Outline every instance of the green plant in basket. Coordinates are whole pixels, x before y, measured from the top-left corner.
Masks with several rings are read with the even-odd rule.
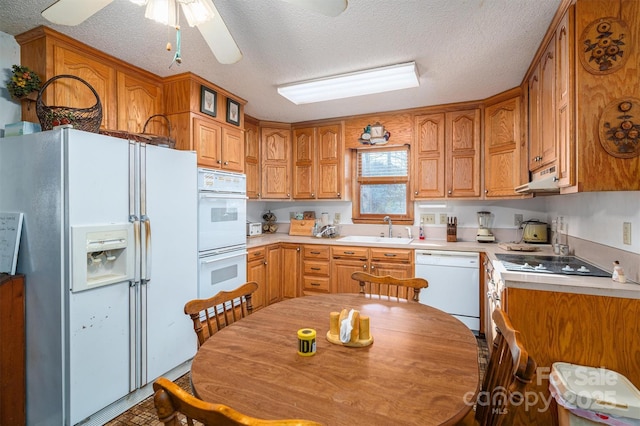
[[[40,89],[41,85],[41,81],[38,75],[25,66],[13,65],[12,68],[12,74],[11,78],[7,83],[7,88],[12,98],[18,100],[25,98],[31,93]]]

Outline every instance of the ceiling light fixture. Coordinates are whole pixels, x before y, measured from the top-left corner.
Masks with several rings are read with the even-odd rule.
[[[189,26],[193,27],[200,24],[211,20],[215,14],[209,2],[204,0],[129,0],[133,3],[142,6],[146,4],[145,17],[165,25],[174,27],[178,24],[176,3],[181,5]]]
[[[349,73],[284,85],[277,87],[278,93],[297,105],[338,99],[416,87],[419,87],[419,78],[415,62],[410,62]]]

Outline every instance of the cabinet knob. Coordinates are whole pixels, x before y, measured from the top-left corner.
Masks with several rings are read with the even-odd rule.
[[[418,191],[414,191],[414,194],[417,195],[418,195],[419,192]]]
[[[489,192],[486,188],[484,192],[486,193],[484,194],[488,194],[488,192]]]
[[[299,246],[298,248],[297,246],[296,251],[299,252],[300,250]]]
[[[286,196],[288,197],[286,198],[290,198],[290,194],[288,192]]]
[[[229,164],[227,160],[226,162],[225,160],[224,165],[228,165]]]
[[[315,197],[315,194],[313,193],[311,193],[311,197]]]
[[[340,191],[339,193],[338,191],[337,196],[340,197],[341,195]]]
[[[367,265],[365,263],[363,266],[364,271],[365,270],[367,269]]]
[[[375,266],[373,265],[371,265],[371,268],[370,268],[372,272],[375,268]]]
[[[448,194],[451,195],[452,194],[452,190],[448,190]]]
[[[217,164],[221,164],[221,160],[217,160],[216,162]]]

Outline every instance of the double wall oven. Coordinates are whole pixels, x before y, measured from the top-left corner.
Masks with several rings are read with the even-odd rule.
[[[242,174],[199,168],[198,173],[198,237],[199,261],[198,298],[208,298],[223,290],[232,290],[246,281],[246,266],[247,256],[245,228],[246,224],[246,176]]]

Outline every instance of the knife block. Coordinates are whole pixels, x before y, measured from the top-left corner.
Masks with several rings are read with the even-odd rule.
[[[457,219],[453,218],[455,219],[447,224],[447,242],[457,242]]]

